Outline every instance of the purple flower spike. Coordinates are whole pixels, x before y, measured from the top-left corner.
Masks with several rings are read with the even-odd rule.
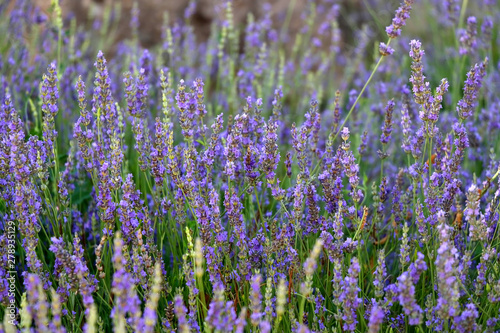
[[[405,0],[396,11],[395,16],[392,21],[391,25],[386,27],[386,32],[389,37],[393,39],[398,37],[401,33],[401,29],[406,23],[406,21],[410,16],[411,7],[414,1],[415,0]]]

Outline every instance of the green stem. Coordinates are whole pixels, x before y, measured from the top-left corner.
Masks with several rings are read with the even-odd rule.
[[[299,321],[301,325],[303,322],[303,317],[305,304],[306,298],[303,294],[300,305],[299,306]]]
[[[468,4],[468,0],[463,0],[458,23],[458,29],[461,29],[463,24],[463,19],[464,21],[465,14]]]
[[[340,132],[344,126],[347,122],[351,114],[355,108],[361,98],[362,95],[368,86],[376,72],[378,68],[381,64],[385,56],[380,56],[380,57],[366,82],[357,97],[346,116],[343,122],[338,128],[333,138],[332,142],[334,142]],[[312,172],[312,176],[313,175],[317,172],[320,165],[324,157],[322,157],[318,162]],[[390,37],[386,44],[389,46],[392,40]]]
[[[355,101],[351,107],[342,124],[339,128],[332,141],[336,141],[335,140],[338,135],[338,134],[344,126],[348,120],[351,114],[355,108],[361,98],[362,95],[368,86],[380,65],[385,57],[386,56],[380,56],[380,57],[377,63],[371,73],[368,79],[358,95]],[[387,43],[387,47],[391,43],[391,39],[390,37]]]
[[[254,188],[255,195],[257,203],[259,213],[262,226],[262,229],[265,230],[264,216],[262,211],[259,198],[258,193],[256,188]]]
[[[431,176],[432,162],[432,151],[433,139],[431,136],[430,140],[429,155],[428,165],[429,171],[428,169],[429,181]]]

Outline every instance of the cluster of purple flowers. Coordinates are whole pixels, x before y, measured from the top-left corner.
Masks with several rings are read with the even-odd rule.
[[[299,21],[301,33],[295,36],[287,29],[294,14],[273,15],[272,5],[264,5],[262,15],[249,15],[244,28],[236,25],[233,1],[222,2],[208,38],[202,41],[190,24],[199,14],[196,1],[191,1],[181,21],[165,17],[162,44],[147,50],[140,45],[140,7],[136,2],[131,13],[132,39],[108,45],[106,37],[119,13],[111,9],[87,31],[65,22],[57,0],[47,18],[28,0],[17,0],[15,7],[0,5],[0,31],[7,37],[0,45],[0,250],[0,331],[67,332],[161,332],[346,332],[423,331],[496,332],[500,327],[500,230],[500,162],[498,158],[500,123],[500,78],[496,29],[500,11],[491,0],[479,2],[492,16],[465,16],[470,11],[455,1],[430,1],[433,9],[414,7],[414,0],[403,0],[386,31],[389,40],[379,44],[374,67],[368,63],[372,53],[368,29],[351,32],[340,29],[344,3],[339,0],[307,1]],[[442,46],[422,37],[408,38],[402,31],[417,8],[433,19],[444,37]],[[353,54],[347,46],[349,32],[359,37]],[[11,303],[17,314],[9,318]],[[384,1],[373,1],[369,4],[383,6]],[[276,30],[275,18],[284,29]]]

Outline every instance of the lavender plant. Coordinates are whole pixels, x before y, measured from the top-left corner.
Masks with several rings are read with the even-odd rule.
[[[495,332],[500,330],[500,267],[499,263],[500,151],[500,76],[498,32],[500,9],[496,1],[402,1],[391,20],[377,14],[388,7],[385,1],[363,2],[375,25],[350,31],[343,21],[355,22],[355,13],[346,12],[344,0],[307,1],[296,35],[290,27],[291,15],[273,15],[269,4],[262,8],[263,15],[249,14],[244,22],[236,22],[231,1],[222,1],[207,40],[200,40],[191,24],[197,3],[192,0],[182,19],[164,18],[162,44],[144,50],[139,41],[139,4],[132,6],[131,40],[114,41],[119,8],[110,8],[87,29],[64,19],[57,0],[46,14],[28,0],[18,0],[11,6],[0,3],[0,170],[0,332],[431,332]],[[411,22],[416,17],[427,26]]]

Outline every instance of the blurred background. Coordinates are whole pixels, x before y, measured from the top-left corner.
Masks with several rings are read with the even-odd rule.
[[[183,20],[188,12],[192,13],[190,17],[198,40],[203,41],[209,37],[211,23],[223,19],[223,0],[138,0],[137,4],[139,13],[139,39],[142,46],[148,48],[158,44],[162,37],[162,27],[166,14],[171,24]],[[61,0],[60,4],[62,8],[66,25],[74,19],[80,25],[85,26],[89,29],[95,29],[99,27],[108,10],[118,17],[114,17],[115,26],[109,40],[116,43],[131,36],[130,24],[135,0]],[[342,39],[345,43],[350,44],[353,31],[357,31],[365,23],[369,24],[369,30],[381,33],[390,20],[400,0],[314,0],[318,4],[340,4],[339,24],[344,35]],[[233,0],[234,16],[235,25],[243,25],[247,22],[250,13],[256,19],[269,14],[275,26],[279,30],[281,22],[288,22],[288,35],[291,37],[300,32],[307,7],[308,0]],[[33,0],[47,16],[50,16],[51,0]]]

